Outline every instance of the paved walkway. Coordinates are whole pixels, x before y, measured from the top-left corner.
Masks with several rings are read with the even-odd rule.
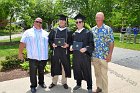
[[[21,37],[23,33],[19,33],[21,34],[17,34],[11,35],[11,38],[14,38]],[[0,36],[0,40],[5,40],[10,38],[10,36]]]
[[[109,78],[109,93],[140,93],[140,51],[135,51],[127,49],[117,48],[115,48],[113,54],[113,56],[112,63],[109,63],[109,70],[108,74]],[[0,93],[30,93],[30,87],[29,89],[30,84],[29,81],[29,77],[25,78],[24,78],[12,80],[1,82],[0,83]],[[60,79],[58,84],[59,85],[52,89],[51,90],[47,88],[45,89],[43,89],[39,87],[37,87],[37,93],[87,93],[86,88],[86,83],[84,80],[82,83],[82,89],[73,92],[72,89],[75,85],[76,84],[74,78],[73,80],[73,77],[69,79],[68,80],[69,89],[67,90],[64,89],[61,85]],[[46,74],[48,75],[45,75],[45,82],[48,87],[50,83],[51,85],[51,78],[50,74]],[[95,82],[94,69],[92,65],[93,79],[93,89],[97,88],[96,87]]]

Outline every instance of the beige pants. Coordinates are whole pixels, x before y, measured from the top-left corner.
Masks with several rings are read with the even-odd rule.
[[[62,85],[67,84],[67,78],[65,76],[65,72],[63,66],[62,67],[62,77],[61,81]],[[52,80],[53,84],[57,84],[59,75],[57,75],[53,77]]]
[[[94,65],[95,74],[96,80],[96,86],[100,88],[101,88],[103,93],[108,93],[108,74],[107,76],[108,68],[108,63],[104,60],[103,60],[96,58],[92,58],[92,65]]]

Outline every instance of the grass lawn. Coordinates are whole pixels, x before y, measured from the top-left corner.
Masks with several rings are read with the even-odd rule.
[[[19,41],[20,41],[21,38],[16,38],[12,39],[12,42]],[[0,42],[10,42],[10,39],[5,39],[7,40],[0,40]]]
[[[16,38],[12,39],[12,42],[18,42],[11,45],[9,44],[8,45],[6,44],[7,45],[1,43],[9,43],[9,41],[10,40],[0,40],[0,59],[1,61],[4,57],[9,56],[15,54],[19,53],[18,52],[18,49],[19,45],[18,41],[20,41],[20,38]]]
[[[119,42],[120,38],[119,40],[120,34],[121,33],[114,33],[115,43],[115,47],[126,48],[126,49],[139,50],[140,52],[140,43],[138,43],[140,38],[140,33],[137,38],[137,43],[135,45],[133,42],[133,36],[132,34],[132,38],[131,42],[133,43],[127,43],[125,38],[124,42]]]

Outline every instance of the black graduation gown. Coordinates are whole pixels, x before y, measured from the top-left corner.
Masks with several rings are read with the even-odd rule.
[[[83,44],[82,48],[87,48],[87,51],[85,53],[79,52],[81,51],[75,50],[73,52],[73,63],[74,79],[77,80],[85,80],[91,82],[92,82],[91,67],[91,56],[94,49],[93,35],[92,32],[85,29],[84,29],[79,33],[77,32],[73,33],[73,41],[82,42],[83,42]]]
[[[60,75],[62,75],[62,69],[61,64],[62,64],[64,68],[66,78],[67,77],[71,77],[71,70],[70,57],[70,53],[69,48],[63,48],[59,46],[55,48],[52,47],[53,42],[54,44],[54,39],[57,38],[65,38],[65,41],[68,45],[69,43],[69,47],[72,43],[72,32],[67,29],[67,28],[61,31],[57,28],[53,30],[52,30],[49,35],[49,41],[50,47],[52,51],[51,56],[51,76]]]

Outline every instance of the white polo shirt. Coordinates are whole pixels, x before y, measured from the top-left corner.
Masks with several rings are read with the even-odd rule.
[[[39,30],[33,27],[34,28],[29,29],[24,32],[22,37],[20,41],[21,42],[25,43],[26,44],[27,56],[27,57],[31,59],[42,60],[47,60],[48,58],[48,32],[44,31],[46,30],[41,29]]]

